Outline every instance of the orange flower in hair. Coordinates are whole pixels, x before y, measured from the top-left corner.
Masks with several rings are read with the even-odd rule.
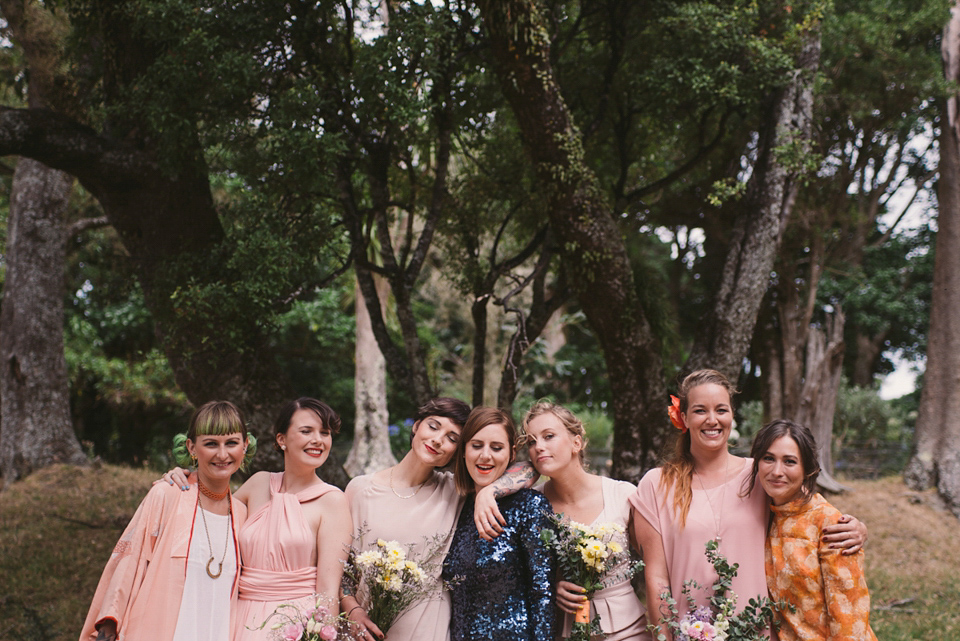
[[[680,398],[670,394],[671,404],[668,408],[668,415],[672,424],[682,432],[686,432],[687,428],[683,414],[680,408]]]

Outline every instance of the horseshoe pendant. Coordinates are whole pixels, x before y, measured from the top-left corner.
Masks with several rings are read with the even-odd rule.
[[[216,574],[212,573],[210,568],[215,559],[211,556],[206,566],[206,572],[211,578],[216,579],[221,575],[222,571],[222,562],[218,564],[220,565]]]

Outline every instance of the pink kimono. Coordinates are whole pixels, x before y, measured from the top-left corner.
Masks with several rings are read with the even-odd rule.
[[[198,491],[196,485],[191,485],[187,492],[166,483],[158,483],[151,488],[122,535],[104,569],[80,636],[80,641],[89,641],[97,638],[96,624],[110,618],[117,622],[119,639],[169,641],[175,634],[186,574],[187,555],[193,533]],[[238,528],[246,518],[246,506],[232,498],[232,524],[235,552],[239,563],[239,549],[236,544]],[[239,573],[233,577],[232,594],[236,598]]]

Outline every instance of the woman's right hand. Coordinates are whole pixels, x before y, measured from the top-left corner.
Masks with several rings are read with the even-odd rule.
[[[586,602],[585,590],[581,586],[565,581],[560,581],[557,585],[556,603],[564,611],[571,614],[575,614]]]
[[[116,641],[117,637],[117,623],[112,619],[105,619],[97,628],[98,634],[95,641]]]
[[[165,473],[162,477],[153,483],[154,484],[165,481],[171,485],[176,485],[183,491],[189,490],[189,483],[188,478],[190,471],[186,469],[176,467]]]
[[[369,617],[366,611],[361,606],[356,606],[348,612],[347,617],[351,624],[351,631],[364,641],[375,641],[385,639],[385,635],[373,621]]]

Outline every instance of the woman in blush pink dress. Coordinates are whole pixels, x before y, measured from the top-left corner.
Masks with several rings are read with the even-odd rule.
[[[629,499],[637,490],[633,484],[588,473],[584,468],[584,456],[587,440],[583,424],[573,413],[561,406],[542,401],[534,405],[525,416],[523,424],[524,441],[531,461],[539,474],[550,478],[539,489],[545,494],[555,512],[573,521],[590,525],[611,523],[624,527],[624,533],[613,538],[626,549],[629,544],[627,535],[631,513]],[[611,569],[602,589],[593,594],[590,601],[591,615],[598,614],[603,635],[595,638],[611,641],[647,641],[652,638],[646,627],[645,608],[625,573],[630,564],[626,561],[619,566]],[[558,638],[570,637],[575,612],[586,605],[583,588],[561,579],[557,588],[557,604],[564,613],[563,625]]]
[[[256,641],[270,638],[273,626],[281,619],[268,619],[280,604],[292,604],[306,611],[315,605],[314,594],[320,595],[322,604],[332,613],[337,613],[338,592],[353,528],[347,500],[340,490],[320,480],[315,472],[328,458],[333,436],[340,428],[340,418],[329,406],[313,398],[302,398],[285,405],[275,423],[276,446],[284,455],[284,471],[280,473],[258,472],[237,491],[237,498],[246,501],[249,517],[238,535],[243,563],[240,576],[239,595],[233,634],[234,641]]]
[[[726,377],[714,370],[698,370],[685,378],[670,410],[671,421],[680,431],[673,456],[662,467],[652,470],[644,476],[630,501],[633,508],[633,533],[644,554],[648,616],[653,624],[659,624],[661,616],[661,595],[668,591],[676,601],[681,617],[686,611],[686,601],[680,596],[684,581],[693,580],[702,585],[711,586],[717,576],[705,555],[705,544],[711,540],[719,540],[719,551],[731,563],[739,563],[739,570],[731,588],[737,595],[741,608],[749,599],[767,594],[764,560],[764,547],[769,514],[766,495],[761,490],[741,499],[740,488],[751,475],[752,460],[735,456],[728,451],[728,441],[733,421],[732,397],[736,390]],[[828,535],[835,546],[851,554],[859,549],[866,537],[865,528],[855,519],[845,517],[846,522],[833,526]],[[707,605],[709,596],[705,590],[692,590],[696,605]],[[665,625],[660,625],[661,633],[670,641],[671,635]]]
[[[414,604],[397,618],[388,632],[390,641],[448,641],[450,634],[451,603],[449,592],[440,584],[440,566],[446,554],[464,502],[457,490],[453,474],[445,469],[455,454],[463,426],[471,412],[470,406],[456,398],[443,397],[430,400],[416,411],[411,448],[398,464],[375,473],[354,478],[346,488],[356,532],[355,546],[360,550],[371,549],[378,539],[398,541],[413,558],[432,561],[437,591],[432,597]],[[490,540],[502,531],[503,520],[495,498],[532,485],[535,476],[529,464],[508,469],[508,474],[477,494],[474,522],[483,537]],[[349,587],[341,600],[341,609],[355,624],[353,634],[364,641],[382,638],[384,633],[372,622]],[[429,553],[435,555],[429,559],[423,558]]]

